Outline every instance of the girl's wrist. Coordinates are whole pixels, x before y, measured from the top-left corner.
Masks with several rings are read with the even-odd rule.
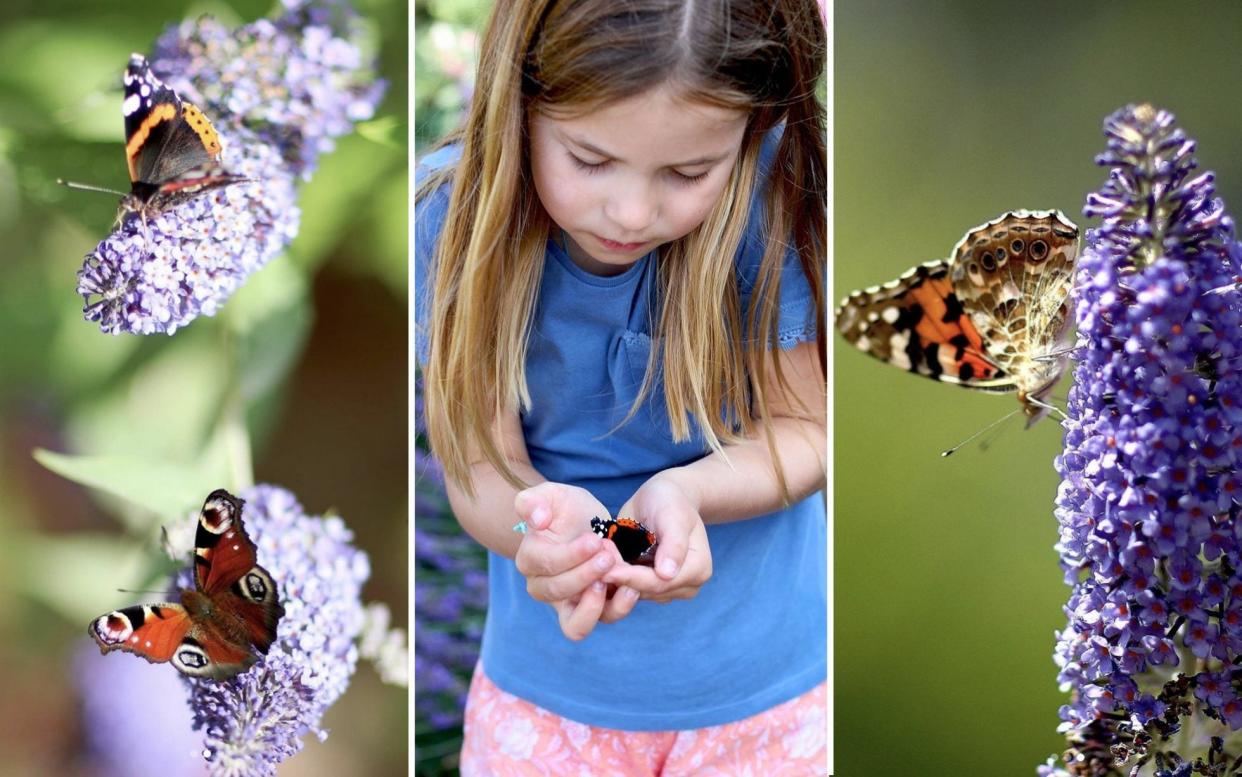
[[[664,470],[653,476],[651,480],[666,483],[675,487],[684,495],[696,512],[701,512],[703,496],[701,485],[694,472],[684,465]]]

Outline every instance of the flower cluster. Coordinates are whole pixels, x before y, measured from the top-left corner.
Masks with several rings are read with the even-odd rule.
[[[452,515],[443,492],[443,475],[438,463],[426,450],[421,433],[422,405],[420,378],[416,383],[416,420],[420,434],[415,450],[416,483],[415,488],[417,520],[415,529],[416,582],[415,660],[416,712],[419,721],[438,731],[459,727],[470,677],[478,656],[487,596],[486,560],[480,546],[462,532]]]
[[[359,657],[358,641],[367,617],[360,598],[361,588],[371,573],[367,556],[351,544],[352,536],[341,518],[309,516],[289,491],[261,484],[244,492],[246,527],[257,545],[259,563],[270,572],[280,591],[285,613],[267,656],[248,671],[222,682],[188,678],[195,728],[204,730],[204,756],[213,775],[273,775],[278,764],[301,749],[303,734],[313,733],[322,740],[328,735],[318,727],[323,713],[347,688]],[[177,581],[181,587],[192,587],[192,570],[186,569]]]
[[[219,130],[225,144],[222,160],[225,168],[250,180],[204,193],[144,221],[140,214],[130,214],[88,255],[78,275],[78,293],[84,297],[84,318],[98,323],[104,333],[171,334],[200,315],[211,316],[256,271],[284,249],[297,233],[299,219],[293,179],[283,168],[278,153],[243,129]]]
[[[228,116],[234,122],[251,130],[263,141],[278,148],[291,172],[306,178],[314,171],[319,154],[332,150],[335,138],[349,133],[356,122],[371,118],[386,86],[382,80],[376,80],[359,44],[365,32],[345,3],[285,0],[285,13],[274,19],[262,19],[234,31],[208,16],[187,22],[166,32],[156,44],[152,67],[158,72],[167,74],[169,85],[211,115]]]
[[[1070,703],[1061,708],[1062,729],[1072,736],[1064,767],[1076,775],[1121,774],[1122,763],[1137,771],[1150,763],[1158,774],[1187,774],[1195,763],[1211,766],[1242,755],[1242,681],[1234,673],[1242,658],[1242,525],[1238,520],[1242,488],[1242,297],[1229,281],[1237,272],[1238,245],[1210,174],[1195,175],[1194,146],[1168,112],[1141,105],[1122,108],[1106,120],[1107,151],[1096,160],[1111,169],[1105,186],[1087,199],[1086,216],[1101,218],[1101,228],[1089,232],[1077,276],[1076,316],[1079,336],[1063,453],[1055,462],[1062,479],[1057,499],[1061,563],[1072,591],[1065,609],[1069,624],[1058,635],[1055,657],[1062,687],[1071,692]],[[1064,774],[1049,764],[1040,774]]]
[[[123,213],[116,230],[86,257],[76,290],[84,298],[84,315],[107,333],[171,334],[200,315],[213,315],[247,277],[283,250],[297,233],[300,215],[296,203],[295,181],[313,173],[319,155],[333,147],[333,139],[350,131],[354,123],[371,117],[386,86],[374,76],[374,65],[360,48],[362,28],[344,3],[327,0],[287,0],[283,14],[232,30],[207,17],[169,29],[158,41],[151,70],[187,100],[201,108],[212,121],[224,147],[221,162],[225,170],[248,180],[210,190],[155,214]]]

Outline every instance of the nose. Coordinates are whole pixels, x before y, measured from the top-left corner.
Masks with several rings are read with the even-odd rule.
[[[605,216],[611,220],[623,234],[609,236],[614,239],[621,240],[643,237],[655,220],[659,210],[658,200],[645,184],[638,182],[631,182],[614,188],[605,205]]]

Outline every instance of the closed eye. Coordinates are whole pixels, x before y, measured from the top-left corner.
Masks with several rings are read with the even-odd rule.
[[[672,171],[675,181],[684,185],[691,185],[697,183],[706,178],[710,169],[694,175],[685,174],[675,170]]]
[[[588,162],[571,153],[567,152],[569,157],[577,168],[589,174],[598,172],[604,169],[609,164],[608,160],[594,163]]]

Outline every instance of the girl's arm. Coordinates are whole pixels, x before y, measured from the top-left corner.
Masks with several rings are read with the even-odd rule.
[[[514,559],[523,536],[511,529],[521,519],[515,512],[515,496],[521,490],[508,482],[481,453],[475,445],[471,445],[469,452],[470,470],[474,488],[473,496],[467,495],[454,480],[446,477],[446,492],[455,516],[465,531],[478,542],[498,554]],[[518,478],[531,486],[547,481],[532,465],[524,442],[518,414],[515,410],[505,413],[493,422],[492,432],[494,443]]]
[[[723,453],[713,453],[687,465],[663,471],[655,476],[677,486],[690,499],[705,524],[722,523],[750,518],[780,509],[785,505],[765,431],[765,425],[773,435],[792,502],[796,502],[824,487],[826,472],[826,402],[825,387],[818,361],[816,342],[800,343],[790,350],[774,350],[765,370],[764,387],[770,417],[757,419],[759,426],[755,435],[739,443],[727,446]],[[778,359],[789,388],[789,396],[778,389],[773,362]]]
[[[693,598],[712,574],[712,564],[704,524],[741,520],[776,511],[786,504],[776,473],[766,435],[770,432],[783,467],[791,501],[798,501],[824,486],[826,466],[826,397],[814,341],[785,351],[775,350],[765,372],[763,386],[768,402],[768,417],[759,419],[755,435],[688,464],[657,473],[645,482],[619,511],[618,516],[635,518],[652,528],[660,539],[653,570],[638,566],[620,564],[604,577],[605,582],[623,584],[639,591],[644,598],[660,601]],[[789,389],[787,394],[778,390],[774,362],[778,359]]]
[[[601,578],[621,560],[616,548],[588,530],[590,516],[609,517],[606,508],[584,488],[547,481],[530,463],[517,412],[506,413],[493,424],[493,439],[515,474],[531,487],[520,490],[508,482],[476,448],[469,452],[475,495],[470,496],[454,481],[446,477],[446,490],[456,518],[468,534],[490,550],[515,560],[518,571],[527,578],[527,592],[535,599],[550,604],[556,612],[561,629],[570,640],[584,639],[600,620],[610,622],[627,616],[639,597],[636,592],[625,588],[609,599]],[[526,535],[512,530],[519,519],[529,523]]]

